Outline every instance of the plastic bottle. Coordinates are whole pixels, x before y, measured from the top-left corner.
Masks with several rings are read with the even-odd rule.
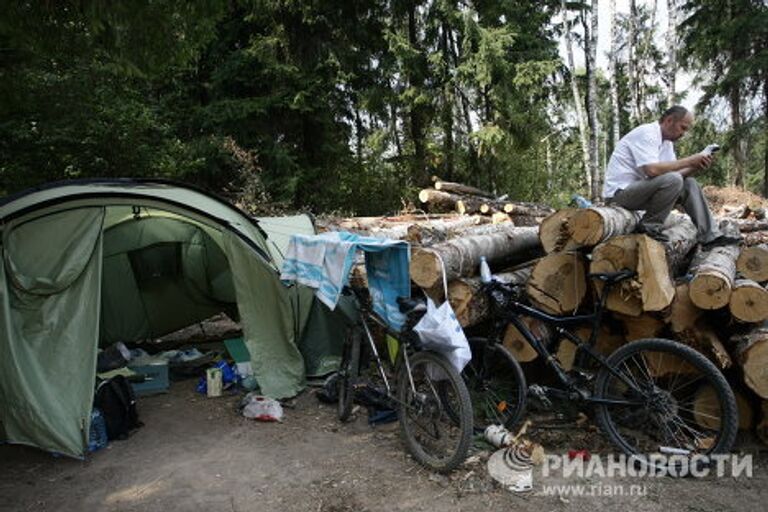
[[[107,446],[108,440],[105,420],[101,412],[98,408],[93,408],[91,415],[91,422],[89,431],[88,448],[90,452],[95,452]]]
[[[481,282],[485,283],[489,283],[492,279],[492,274],[486,259],[485,256],[481,256],[480,265],[480,270]]]

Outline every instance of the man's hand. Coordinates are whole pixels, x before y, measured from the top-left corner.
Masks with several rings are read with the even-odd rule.
[[[679,171],[684,177],[694,176],[703,170],[711,166],[713,160],[713,156],[700,153],[697,153],[682,160],[688,165]]]

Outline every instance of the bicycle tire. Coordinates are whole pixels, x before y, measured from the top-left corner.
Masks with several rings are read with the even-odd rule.
[[[450,472],[465,460],[471,442],[473,419],[469,393],[463,380],[458,372],[444,356],[430,351],[420,351],[409,357],[408,365],[402,364],[397,376],[398,418],[400,425],[401,436],[409,452],[417,462],[435,471],[443,473]],[[416,391],[414,396],[408,374],[409,367]],[[450,402],[450,406],[446,408],[446,402]]]
[[[683,450],[686,455],[707,455],[729,452],[736,439],[738,418],[734,394],[723,375],[713,363],[694,349],[671,340],[657,338],[637,340],[616,350],[607,360],[607,364],[634,379],[638,387],[644,387],[642,398],[646,403],[642,406],[624,406],[597,404],[596,416],[600,425],[612,443],[639,462],[651,465],[647,456],[651,453],[671,453],[671,449]],[[701,386],[711,386],[714,390],[720,415],[716,427],[704,427],[697,423],[695,427],[684,423],[685,416],[695,422],[693,402],[686,408],[686,397],[691,395],[691,400]],[[595,385],[595,395],[599,398],[615,398],[615,394],[623,386],[626,394],[634,393],[604,366],[599,370]],[[651,441],[640,447],[641,436],[655,425],[659,427],[664,438],[660,441],[651,436]],[[635,442],[631,442],[619,429],[619,421],[625,422],[627,430],[633,433]],[[679,446],[660,445],[654,450],[653,443],[675,441]],[[668,368],[678,368],[673,375],[668,375]],[[688,380],[678,384],[681,373]],[[699,437],[696,433],[711,435],[715,437]],[[671,356],[665,364],[664,355]],[[660,386],[669,386],[671,390],[665,390]],[[642,359],[637,359],[638,354],[644,354]],[[687,434],[696,439],[686,439]],[[625,407],[623,417],[621,407]],[[694,371],[701,372],[697,377]]]
[[[473,357],[464,369],[462,376],[467,384],[473,409],[475,432],[483,431],[491,424],[503,425],[507,429],[513,428],[523,417],[526,407],[527,385],[522,366],[502,344],[490,343],[484,338],[470,338],[469,342]]]
[[[356,332],[352,332],[349,336],[344,348],[344,352],[340,369],[337,389],[338,401],[337,415],[340,421],[345,422],[350,418],[353,406],[354,398],[354,386],[359,374],[359,368],[361,348],[361,343],[360,334]]]

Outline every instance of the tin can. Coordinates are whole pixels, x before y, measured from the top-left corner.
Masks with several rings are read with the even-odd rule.
[[[497,447],[502,447],[507,446],[513,442],[513,435],[502,425],[490,425],[485,429],[484,434],[486,440],[491,444]]]

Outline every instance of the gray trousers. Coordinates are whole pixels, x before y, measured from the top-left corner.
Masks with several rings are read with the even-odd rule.
[[[679,203],[690,217],[698,230],[698,242],[705,243],[715,239],[721,234],[715,221],[700,187],[693,177],[684,177],[678,172],[670,172],[665,174],[645,180],[634,182],[626,188],[617,192],[609,202],[633,211],[640,210],[646,210],[640,222],[643,228],[652,232],[661,230],[666,219],[675,205]]]

